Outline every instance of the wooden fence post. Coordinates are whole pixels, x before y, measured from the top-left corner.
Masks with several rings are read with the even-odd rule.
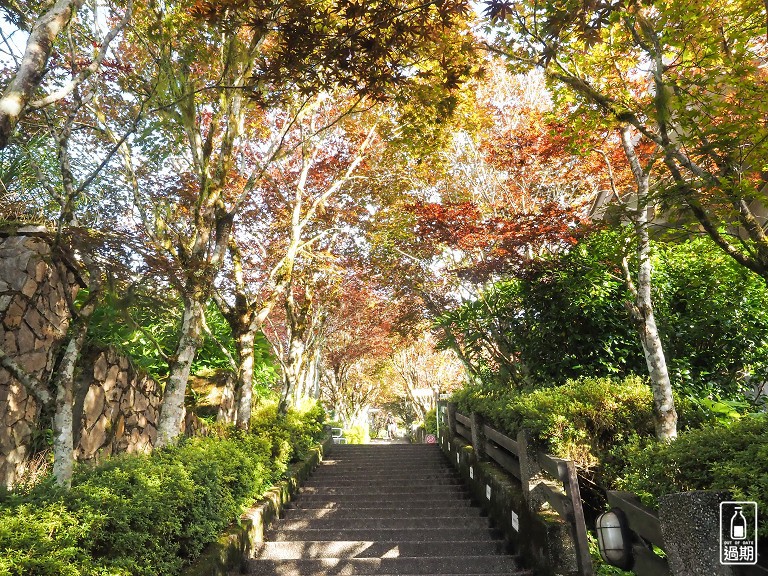
[[[472,411],[471,416],[471,431],[473,448],[478,461],[482,461],[486,460],[485,438],[484,427],[484,420],[481,414]]]
[[[520,478],[524,497],[530,508],[531,505],[530,498],[531,480],[538,474],[537,465],[535,459],[535,452],[532,446],[532,440],[528,431],[522,428],[518,431],[517,440],[519,451],[518,456],[520,467]]]
[[[457,406],[455,402],[448,402],[447,407],[447,417],[449,432],[449,438],[456,435],[456,416]]]
[[[563,460],[558,463],[558,473],[560,481],[562,481],[567,498],[570,518],[566,518],[573,528],[573,535],[577,558],[579,573],[584,576],[591,576],[595,574],[590,553],[585,520],[575,464],[570,460]]]

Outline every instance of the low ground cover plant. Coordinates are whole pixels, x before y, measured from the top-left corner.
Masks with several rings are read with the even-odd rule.
[[[278,417],[276,409],[266,407],[255,415],[250,433],[221,428],[215,435],[185,439],[179,445],[147,455],[123,455],[112,458],[97,466],[79,465],[70,491],[61,490],[49,478],[22,492],[0,494],[0,576],[87,576],[172,576],[196,558],[242,511],[284,475],[290,463],[303,458],[320,437],[324,415],[319,407],[300,414],[292,411]]]

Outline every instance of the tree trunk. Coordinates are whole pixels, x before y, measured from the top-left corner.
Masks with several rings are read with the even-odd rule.
[[[301,385],[300,378],[302,371],[302,365],[305,359],[305,344],[301,338],[292,336],[289,341],[288,356],[284,371],[285,395],[287,406],[296,406],[298,397],[300,393],[299,389]]]
[[[237,380],[236,376],[228,372],[226,376],[225,384],[217,415],[217,423],[230,424],[236,421],[237,413],[236,388],[237,384]]]
[[[170,444],[182,433],[182,427],[185,415],[185,395],[192,363],[201,340],[204,308],[202,303],[198,299],[192,298],[185,298],[185,305],[180,339],[165,389],[159,415],[157,440],[155,447],[161,448]]]
[[[251,326],[244,333],[238,336],[237,341],[240,363],[237,379],[237,401],[238,403],[236,424],[238,429],[244,430],[248,429],[251,416],[253,387],[254,355],[255,328]]]
[[[654,401],[654,417],[657,439],[664,441],[671,441],[677,437],[677,415],[663,347],[655,321],[651,289],[652,269],[650,258],[650,239],[648,229],[648,201],[650,173],[641,166],[630,137],[629,127],[625,127],[621,132],[622,144],[635,178],[637,189],[637,205],[632,218],[636,236],[638,264],[637,287],[634,287],[625,258],[624,269],[628,285],[635,298],[635,303],[628,303],[628,307],[641,341],[649,373]]]
[[[64,352],[55,380],[56,395],[53,428],[54,444],[53,448],[54,454],[53,472],[57,483],[62,486],[70,488],[74,462],[74,447],[73,443],[74,431],[73,405],[74,401],[74,375],[78,360],[87,335],[88,325],[87,321],[80,319],[77,324]]]
[[[33,92],[39,85],[46,70],[46,66],[56,38],[63,28],[67,27],[72,17],[83,4],[83,0],[58,0],[50,9],[38,18],[33,27],[27,40],[25,51],[16,73],[0,98],[0,149],[5,148],[9,142],[12,134]]]
[[[645,217],[640,217],[635,224],[637,239],[638,269],[638,283],[634,314],[645,356],[653,392],[656,435],[659,440],[670,441],[677,437],[677,416],[664,351],[655,320],[651,291],[652,269],[650,259],[650,241]],[[645,207],[641,211],[645,214]]]

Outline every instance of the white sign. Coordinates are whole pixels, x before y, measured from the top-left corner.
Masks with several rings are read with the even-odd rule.
[[[490,502],[491,496],[491,489],[490,485],[486,485],[486,497]]]
[[[519,519],[518,514],[513,511],[511,511],[511,521],[513,528],[517,531],[519,531]]]
[[[757,515],[758,511],[756,502],[748,501],[725,501],[720,503],[720,564],[725,565],[753,565],[757,563]]]
[[[474,477],[473,467],[471,465],[469,468],[469,475],[472,480]]]
[[[460,461],[460,456],[458,452],[456,454],[456,461],[458,465]]]

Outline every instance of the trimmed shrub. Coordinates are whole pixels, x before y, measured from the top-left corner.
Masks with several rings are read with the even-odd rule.
[[[589,468],[598,464],[601,456],[609,447],[626,440],[632,433],[653,434],[652,393],[647,383],[637,376],[622,379],[600,378],[586,378],[568,381],[565,385],[523,393],[509,390],[501,391],[467,388],[455,394],[453,398],[458,404],[459,411],[466,413],[476,411],[482,414],[499,430],[514,437],[520,428],[527,428],[546,450],[558,456],[572,459],[582,467]]]
[[[323,424],[325,417],[324,409],[318,404],[313,404],[304,412],[290,409],[283,415],[278,415],[278,402],[262,402],[253,412],[250,424],[251,432],[257,436],[269,439],[271,443],[271,456],[274,469],[278,476],[282,475],[291,463],[303,459],[322,434]]]
[[[227,430],[219,437],[186,438],[179,445],[147,455],[120,455],[94,467],[78,466],[70,492],[61,490],[49,479],[23,493],[5,493],[0,499],[0,576],[88,576],[92,575],[129,576],[173,576],[193,560],[248,506],[284,474],[289,463],[303,457],[322,434],[322,410],[315,409],[303,414],[291,411],[283,417],[263,416],[260,428],[248,433]],[[273,460],[276,444],[279,448],[279,459]]]
[[[636,492],[647,505],[656,506],[658,497],[664,494],[684,491],[709,489],[729,491],[736,500],[757,501],[759,510],[768,510],[768,414],[764,413],[747,417],[729,424],[687,431],[680,434],[677,440],[670,444],[650,443],[637,438],[616,450],[622,452],[619,458],[628,464],[621,475],[616,478],[617,487]],[[761,517],[759,533],[762,538],[768,538],[768,520]]]
[[[344,430],[344,435],[348,444],[364,444],[370,442],[370,436],[367,425],[355,424]]]
[[[431,409],[426,413],[423,426],[425,430],[426,434],[437,434],[437,418],[435,409]]]

